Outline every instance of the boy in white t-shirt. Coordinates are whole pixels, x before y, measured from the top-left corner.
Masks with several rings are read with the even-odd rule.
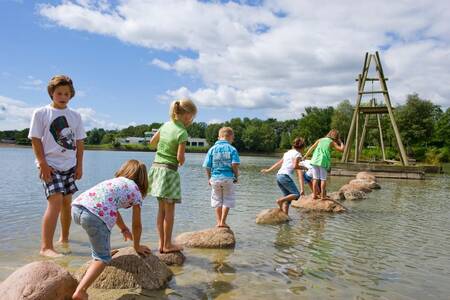
[[[309,188],[310,186],[311,191],[313,191],[313,187],[312,183],[313,177],[313,167],[310,160],[304,160],[299,163],[299,165],[302,173],[302,177],[301,177],[304,183],[308,184]]]
[[[304,183],[301,179],[302,174],[299,168],[299,164],[302,158],[301,151],[304,147],[304,140],[301,138],[296,138],[293,142],[292,149],[283,154],[283,158],[281,159],[269,168],[261,170],[262,173],[267,173],[279,167],[280,168],[277,174],[277,183],[284,196],[277,199],[277,203],[281,210],[287,214],[288,214],[290,201],[299,199],[301,195],[304,195]],[[297,174],[299,184],[301,188],[301,192],[299,192],[295,183],[292,178],[294,171],[294,169]]]
[[[52,78],[48,85],[48,93],[53,102],[49,105],[39,108],[33,113],[28,138],[32,140],[32,144],[36,159],[36,164],[39,170],[39,175],[43,183],[45,194],[47,198],[47,208],[42,221],[42,240],[40,254],[44,256],[55,257],[61,256],[53,247],[53,238],[59,215],[61,211],[61,233],[60,242],[67,244],[71,219],[71,204],[72,196],[78,189],[74,182],[82,177],[83,141],[86,136],[79,113],[67,107],[70,100],[74,97],[75,93],[72,81],[68,76],[59,75]]]

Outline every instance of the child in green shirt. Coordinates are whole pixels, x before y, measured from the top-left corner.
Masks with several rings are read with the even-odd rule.
[[[150,146],[157,146],[157,150],[155,158],[148,175],[149,183],[149,194],[157,198],[159,207],[157,219],[157,227],[159,235],[159,251],[162,253],[181,251],[182,247],[172,243],[172,233],[174,221],[174,217],[175,203],[181,203],[181,196],[180,177],[178,171],[178,167],[183,165],[185,161],[185,149],[188,138],[188,134],[186,129],[192,122],[198,110],[192,100],[187,99],[173,101],[170,108],[170,114],[171,120],[162,125],[160,129],[150,141]]]

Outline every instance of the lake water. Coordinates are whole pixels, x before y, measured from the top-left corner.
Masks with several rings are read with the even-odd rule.
[[[241,180],[237,190],[237,207],[231,211],[228,221],[235,233],[237,242],[235,250],[208,250],[188,249],[184,252],[187,258],[184,266],[172,268],[175,275],[167,290],[156,292],[130,290],[92,291],[93,299],[332,299],[450,299],[450,178],[446,175],[430,177],[423,181],[379,180],[383,189],[370,193],[367,200],[345,204],[351,211],[338,215],[320,214],[306,214],[291,208],[291,221],[287,224],[275,226],[255,225],[255,217],[262,209],[274,207],[274,200],[280,194],[273,175],[260,176],[259,170],[272,164],[276,159],[261,157],[242,157]],[[0,281],[24,264],[41,259],[38,255],[41,219],[46,206],[43,190],[38,179],[32,151],[27,148],[0,148],[1,183],[0,188]],[[209,203],[210,192],[202,166],[203,154],[188,154],[185,166],[181,168],[183,197],[183,204],[177,205],[174,235],[184,232],[209,228],[215,224],[214,212]],[[150,164],[155,153],[85,151],[84,176],[78,184],[80,192],[113,175],[116,169],[127,159],[135,158]],[[71,229],[71,254],[57,261],[72,271],[91,258],[87,236],[74,224]],[[157,248],[156,219],[156,204],[154,198],[146,198],[143,210],[143,242],[153,249]],[[127,246],[117,229],[113,229],[112,248]],[[330,183],[330,192],[342,185],[348,178],[333,177]],[[122,210],[126,222],[130,221],[131,211]]]

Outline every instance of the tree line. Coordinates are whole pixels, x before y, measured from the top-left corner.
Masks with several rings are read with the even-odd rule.
[[[338,129],[344,142],[350,127],[354,107],[348,100],[344,100],[335,107],[307,107],[298,119],[294,119],[282,121],[272,118],[264,120],[256,118],[234,118],[226,122],[209,124],[202,122],[195,122],[188,128],[188,132],[191,137],[205,138],[211,146],[216,141],[219,129],[223,126],[232,127],[235,133],[235,139],[234,146],[241,152],[270,153],[291,148],[291,141],[297,136],[303,137],[309,146],[317,139],[325,136],[332,127]],[[420,160],[426,160],[433,163],[450,161],[450,108],[444,110],[430,100],[422,99],[416,94],[407,95],[406,103],[395,108],[394,113],[408,156]],[[144,133],[160,127],[163,123],[152,123],[133,126],[118,130],[107,130],[100,128],[91,129],[87,133],[86,145],[112,144],[118,144],[118,138],[134,136],[135,137],[144,137]],[[388,158],[398,159],[395,138],[388,115],[382,115],[381,120]],[[365,148],[362,155],[368,159],[381,158],[378,130],[375,128],[368,131],[365,141]],[[19,144],[25,144],[30,143],[27,139],[28,129],[17,131],[0,131],[0,139],[14,139]],[[362,128],[363,120],[362,116],[359,123]]]

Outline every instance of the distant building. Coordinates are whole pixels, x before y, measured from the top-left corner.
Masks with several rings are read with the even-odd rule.
[[[205,138],[196,138],[188,137],[188,140],[186,145],[192,147],[206,147],[209,145],[208,144]],[[149,143],[150,141],[153,137],[158,131],[158,129],[152,129],[152,131],[145,132],[144,134],[145,138],[144,138],[146,143]]]
[[[195,147],[207,147],[208,145],[208,144],[205,138],[193,138],[189,137],[186,145],[188,146]]]
[[[144,137],[127,137],[125,138],[118,138],[117,141],[121,144],[146,144],[146,141]]]
[[[145,139],[146,142],[147,140],[148,144],[153,137],[158,131],[158,129],[154,129],[156,128],[152,129],[152,131],[149,131],[144,133]]]

